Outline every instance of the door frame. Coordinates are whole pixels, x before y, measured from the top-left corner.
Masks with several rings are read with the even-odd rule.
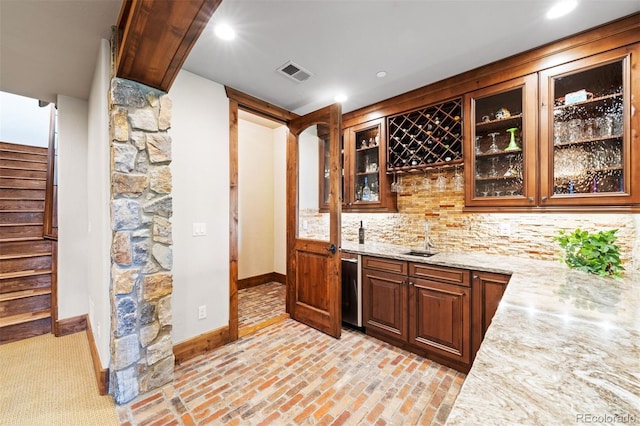
[[[225,85],[225,89],[229,102],[229,315],[228,330],[230,342],[238,340],[238,244],[238,197],[239,193],[238,182],[238,113],[239,109],[279,122],[288,127],[289,121],[298,115],[229,87]]]

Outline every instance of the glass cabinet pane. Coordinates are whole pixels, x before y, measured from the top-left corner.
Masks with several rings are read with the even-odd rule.
[[[475,174],[474,197],[521,197],[525,195],[523,174],[524,170],[524,160],[523,147],[526,142],[522,136],[523,126],[523,88],[519,87],[514,89],[475,99],[475,116],[473,117],[475,125],[473,154]]]
[[[610,193],[624,192],[624,179],[623,166],[624,162],[623,135],[624,131],[623,59],[604,65],[569,74],[553,77],[551,83],[553,106],[550,128],[553,145],[553,195],[561,194]]]
[[[381,168],[379,163],[380,155],[380,126],[374,127],[355,132],[355,136],[352,141],[355,145],[354,150],[355,154],[354,161],[354,178],[353,183],[354,199],[355,203],[377,203],[380,199],[380,174]]]
[[[322,138],[323,142],[321,146],[319,158],[321,163],[320,168],[322,174],[320,178],[320,211],[324,212],[328,211],[329,195],[330,155],[328,133],[328,128]],[[344,204],[345,174],[345,163],[344,140],[344,134],[341,137],[341,199]]]
[[[321,159],[322,163],[323,177],[323,181],[321,185],[322,191],[322,198],[321,205],[328,205],[329,199],[329,190],[330,162],[330,153],[329,140],[324,138],[323,142]]]

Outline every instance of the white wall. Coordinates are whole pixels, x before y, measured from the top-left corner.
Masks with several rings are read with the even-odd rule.
[[[286,140],[288,132],[286,126],[280,126],[274,129],[240,118],[238,134],[239,231],[238,244],[238,261],[239,279],[251,277],[274,272],[286,274]]]
[[[33,146],[48,147],[49,138],[50,116],[50,107],[38,107],[38,100],[4,92],[0,92],[0,141]]]
[[[88,313],[87,258],[87,171],[88,105],[87,101],[61,95],[57,97],[58,113],[58,228],[59,233],[57,282],[58,300],[58,318],[63,319]]]
[[[87,270],[88,312],[101,361],[103,367],[108,367],[110,358],[110,301],[109,297],[110,279],[110,255],[111,237],[110,214],[110,153],[108,95],[110,80],[109,70],[110,50],[108,40],[101,41],[88,104],[88,137],[86,171],[87,181],[88,242],[86,248]]]
[[[238,201],[239,228],[238,235],[238,278],[242,279],[274,272],[274,173],[273,154],[274,142],[272,129],[255,123],[240,119],[238,125],[238,186],[239,190]]]
[[[287,268],[286,257],[286,153],[286,149],[288,133],[288,128],[284,125],[273,130],[273,183],[274,235],[273,249],[274,251],[273,268],[274,272],[286,275]]]
[[[173,274],[174,280],[172,301],[173,319],[173,343],[178,343],[203,333],[228,325],[229,311],[229,123],[228,101],[223,86],[183,70],[178,75],[169,93],[173,103],[172,126],[168,133],[172,136],[173,214],[172,221],[173,227],[174,255]],[[206,223],[207,236],[192,237],[192,226],[195,222]],[[198,309],[200,305],[207,305],[207,319],[198,320]]]

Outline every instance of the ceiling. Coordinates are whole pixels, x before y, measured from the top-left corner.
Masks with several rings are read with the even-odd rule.
[[[347,112],[627,15],[640,11],[640,0],[583,0],[572,14],[554,21],[547,21],[544,16],[553,1],[531,0],[333,0],[223,0],[205,31],[195,45],[183,68],[199,75],[234,88],[296,113],[303,114],[332,103],[335,93],[344,92],[349,98],[343,105],[343,112]],[[57,93],[84,99],[88,98],[100,38],[109,38],[111,25],[116,23],[121,0],[0,0],[0,90],[54,102]],[[289,60],[309,70],[313,76],[299,84],[274,71]],[[233,25],[237,32],[236,40],[225,42],[213,36],[212,25],[223,21]],[[376,77],[377,71],[387,71],[385,79]]]
[[[0,90],[11,93],[55,103],[58,94],[84,99],[88,98],[93,77],[101,38],[109,39],[112,25],[116,23],[122,0],[0,0]]]

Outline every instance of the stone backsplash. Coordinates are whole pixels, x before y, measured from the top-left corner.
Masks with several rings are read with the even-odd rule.
[[[619,229],[617,235],[623,262],[626,270],[640,270],[640,214],[588,213],[575,214],[565,213],[486,213],[464,212],[464,191],[453,191],[450,181],[454,171],[444,172],[449,182],[444,192],[438,192],[432,181],[431,190],[426,190],[421,186],[424,179],[424,174],[404,176],[402,182],[405,189],[398,197],[398,213],[391,214],[373,213],[343,213],[342,218],[342,240],[358,242],[358,230],[361,219],[364,223],[367,241],[383,242],[420,248],[424,247],[424,221],[428,220],[430,228],[430,238],[438,251],[445,252],[466,251],[471,250],[484,253],[510,255],[548,260],[558,259],[561,253],[558,244],[552,240],[560,229],[571,231],[577,228],[592,231],[615,228]],[[310,219],[308,229],[314,229]]]

